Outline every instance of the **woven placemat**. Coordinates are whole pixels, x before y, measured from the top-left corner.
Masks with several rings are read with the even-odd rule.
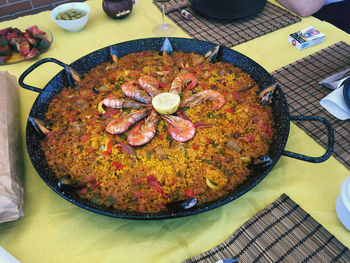
[[[235,258],[242,262],[257,262],[261,263],[268,262],[345,262],[350,262],[350,250],[346,247],[298,205],[285,194],[284,194],[274,202],[256,214],[244,224],[225,241],[219,245],[205,252],[184,261],[186,263],[215,262],[221,259]]]
[[[267,2],[266,6],[256,15],[237,20],[215,19],[203,16],[189,6],[184,9],[192,14],[192,20],[189,21],[182,17],[179,10],[168,13],[167,16],[172,20],[188,34],[195,39],[207,41],[214,43],[223,45],[230,48],[231,47],[269,33],[287,26],[294,23],[301,21],[300,17],[294,15],[284,9],[269,2]],[[162,4],[164,4],[165,10],[172,9],[172,6],[180,5],[184,0],[171,0],[168,2],[153,2],[160,10]]]
[[[333,91],[318,83],[327,77],[344,70],[350,67],[350,46],[342,41],[335,44],[309,56],[286,66],[271,73],[278,81],[282,89],[286,96],[291,115],[316,115],[326,118],[332,125],[334,129],[335,142],[333,156],[350,169],[350,120],[342,121],[337,119],[320,105],[320,100]],[[305,121],[301,122],[294,122],[320,144],[325,147],[327,140],[326,127],[318,122]]]

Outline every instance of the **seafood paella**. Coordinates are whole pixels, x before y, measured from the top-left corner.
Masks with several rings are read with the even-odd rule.
[[[211,51],[204,55],[179,51],[171,53],[154,51],[142,51],[129,54],[119,58],[112,54],[113,62],[105,62],[92,69],[82,77],[72,72],[77,84],[63,88],[51,101],[45,117],[45,123],[40,123],[41,129],[45,136],[41,143],[48,164],[59,180],[59,185],[63,191],[74,191],[81,197],[94,203],[119,210],[153,213],[176,208],[185,204],[190,206],[199,205],[215,200],[228,194],[245,181],[256,165],[264,165],[270,161],[267,156],[274,134],[274,123],[271,105],[263,102],[270,89],[259,93],[259,85],[246,73],[229,63],[220,61],[215,62],[212,56],[215,51]]]

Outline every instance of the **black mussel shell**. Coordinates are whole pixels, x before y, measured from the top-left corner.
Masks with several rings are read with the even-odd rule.
[[[33,118],[29,116],[28,119],[38,133],[43,137],[44,137],[49,133],[51,132],[50,127],[49,129],[48,124],[41,120],[34,118]]]
[[[181,211],[190,209],[194,207],[198,202],[198,198],[190,198],[188,199],[175,201],[167,203],[166,206],[170,211]]]
[[[252,161],[252,163],[253,167],[257,168],[260,167],[264,168],[269,166],[271,165],[273,161],[272,160],[269,156],[265,155],[263,156],[258,157],[260,158],[254,158]]]
[[[66,174],[60,179],[57,185],[58,185],[59,189],[61,189],[63,191],[73,191],[78,190],[82,188],[82,186],[75,182],[74,183],[70,175]]]
[[[204,56],[206,60],[210,62],[214,62],[218,59],[219,53],[221,49],[220,47],[222,46],[218,45],[213,48],[212,47],[209,51],[208,50]]]
[[[117,63],[118,61],[119,55],[117,51],[118,50],[115,50],[111,45],[110,50],[110,54],[111,62],[113,63]]]
[[[65,67],[65,71],[68,78],[69,85],[72,87],[74,87],[76,83],[80,82],[82,78],[80,74],[71,67],[67,65]]]
[[[161,54],[162,54],[164,50],[167,54],[171,54],[173,53],[173,49],[171,44],[168,38],[165,38],[165,39],[161,48],[159,52]]]
[[[261,103],[264,105],[266,104],[270,104],[272,102],[273,94],[278,84],[276,83],[278,82],[275,82],[270,85],[261,89],[258,94],[261,99]]]

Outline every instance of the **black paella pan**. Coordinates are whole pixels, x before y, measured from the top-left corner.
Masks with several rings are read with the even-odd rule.
[[[329,158],[333,149],[333,130],[329,122],[322,117],[312,116],[290,116],[287,102],[283,92],[277,84],[272,96],[272,107],[276,125],[275,128],[276,132],[268,154],[272,161],[268,165],[257,168],[244,183],[227,195],[217,200],[187,209],[178,209],[155,213],[142,213],[117,210],[113,208],[102,206],[80,198],[74,191],[63,191],[58,185],[58,179],[48,166],[39,142],[43,137],[32,123],[32,118],[44,120],[50,102],[65,86],[74,85],[69,68],[72,68],[81,75],[100,64],[109,60],[111,47],[118,52],[120,57],[130,53],[148,50],[158,50],[163,46],[164,38],[147,38],[119,43],[93,52],[68,65],[56,59],[46,58],[35,63],[20,76],[19,83],[21,87],[39,93],[29,114],[26,129],[26,142],[28,153],[34,167],[44,182],[59,195],[74,204],[93,212],[118,218],[148,220],[153,219],[167,219],[193,215],[213,209],[228,203],[246,193],[268,175],[282,155],[310,162],[322,162]],[[328,146],[324,155],[317,157],[306,156],[284,150],[289,134],[290,120],[311,121],[316,121],[324,123],[328,134]],[[239,52],[223,47],[219,56],[219,60],[228,62],[250,74],[263,90],[275,83],[274,79],[265,69],[249,58]],[[48,62],[55,63],[65,68],[51,79],[43,89],[37,88],[24,83],[24,78],[39,66]],[[181,38],[169,38],[171,44],[174,51],[192,52],[202,54],[215,47],[215,44],[203,41]]]

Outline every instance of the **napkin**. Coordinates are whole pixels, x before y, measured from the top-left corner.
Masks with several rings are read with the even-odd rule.
[[[349,78],[350,68],[347,69],[338,73],[336,73],[330,76],[319,82],[319,84],[325,85],[327,87],[331,89],[335,89],[339,88],[339,86],[348,76]]]
[[[324,107],[328,112],[338,119],[343,120],[350,119],[350,109],[346,103],[344,99],[343,92],[343,86],[340,86],[343,81],[350,76],[346,76],[349,71],[350,73],[350,68],[349,68],[341,72],[335,74],[319,82],[321,84],[329,88],[334,90],[320,101],[320,105]]]
[[[0,249],[0,262],[3,263],[20,263],[20,262],[4,249],[1,246]]]
[[[0,150],[0,223],[15,220],[23,216],[23,212],[22,208],[23,202],[23,189],[21,185],[20,174],[21,176],[20,161],[20,156],[19,151],[20,147],[19,143],[20,139],[19,130],[20,129],[18,99],[18,90],[16,77],[8,73],[0,70]]]

